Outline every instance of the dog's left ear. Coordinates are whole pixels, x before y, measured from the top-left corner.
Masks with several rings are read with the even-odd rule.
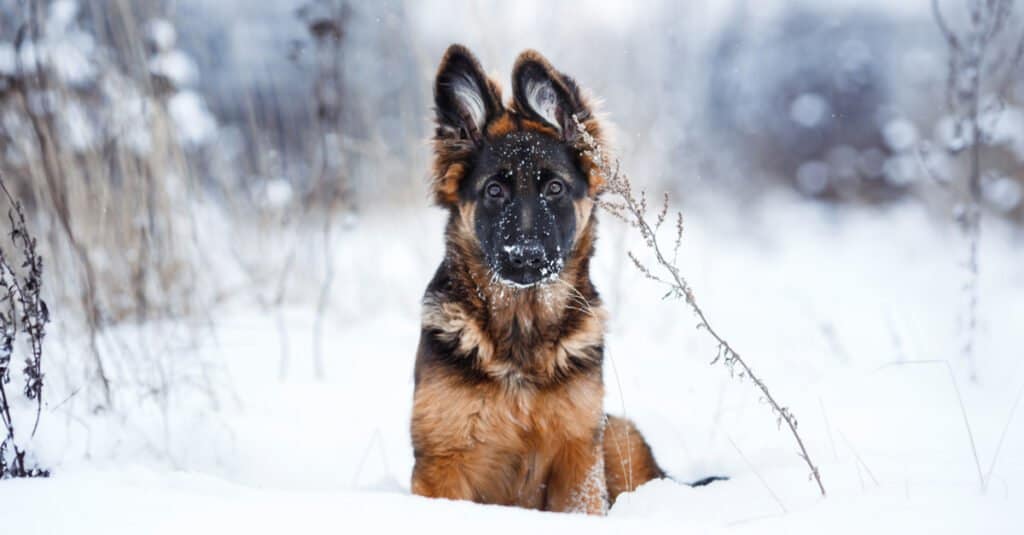
[[[514,102],[517,109],[525,116],[531,119],[542,122],[555,129],[565,142],[574,142],[580,134],[574,116],[581,124],[590,118],[591,112],[581,95],[578,87],[573,79],[553,68],[543,56],[534,50],[525,50],[518,58],[513,69],[512,77]]]

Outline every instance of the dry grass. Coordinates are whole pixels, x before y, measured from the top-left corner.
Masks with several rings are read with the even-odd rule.
[[[757,376],[751,366],[713,326],[697,301],[693,290],[678,266],[677,258],[683,237],[683,220],[681,212],[675,215],[675,239],[670,257],[659,241],[658,231],[668,219],[669,207],[669,198],[666,193],[662,206],[652,224],[648,218],[648,206],[645,191],[635,193],[631,181],[621,170],[619,162],[614,160],[577,119],[578,126],[584,152],[595,164],[604,179],[602,197],[597,201],[601,207],[639,232],[647,247],[656,256],[653,267],[642,263],[632,252],[628,253],[637,269],[647,278],[664,286],[667,290],[665,298],[683,299],[698,319],[697,328],[708,333],[717,344],[718,353],[710,363],[715,364],[722,361],[729,370],[731,375],[749,379],[759,391],[776,416],[779,427],[785,423],[797,445],[801,459],[805,462],[822,496],[827,495],[818,467],[812,460],[797,429],[798,425],[795,415],[775,398],[764,381]]]

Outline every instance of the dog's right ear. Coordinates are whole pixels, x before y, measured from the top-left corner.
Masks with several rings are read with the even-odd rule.
[[[453,44],[447,50],[440,64],[434,87],[434,95],[438,138],[471,141],[478,146],[483,140],[483,134],[486,124],[501,112],[501,98],[496,86],[488,80],[478,61],[468,49],[458,44]]]

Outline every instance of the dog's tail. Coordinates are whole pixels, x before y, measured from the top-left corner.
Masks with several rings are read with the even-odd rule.
[[[603,437],[605,478],[610,502],[614,503],[619,493],[632,491],[644,483],[653,479],[665,477],[665,474],[657,464],[649,446],[632,421],[622,418],[608,415]]]

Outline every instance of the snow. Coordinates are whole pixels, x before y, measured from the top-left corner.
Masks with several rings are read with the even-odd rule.
[[[175,45],[177,38],[177,33],[172,23],[165,19],[157,18],[149,21],[146,26],[146,30],[147,38],[157,51],[161,52],[171,50]]]
[[[651,482],[614,508],[607,518],[548,513],[441,500],[429,500],[396,492],[292,491],[244,486],[197,474],[179,473],[162,474],[134,466],[117,473],[84,469],[64,475],[60,486],[46,481],[6,481],[0,492],[17,492],[20,500],[60,510],[60,514],[42,514],[32,517],[19,510],[4,521],[10,532],[28,535],[59,533],[177,533],[195,531],[201,525],[202,532],[267,533],[407,532],[448,534],[453,532],[522,533],[524,529],[556,533],[633,533],[814,533],[859,534],[869,531],[888,533],[960,533],[1013,534],[1013,525],[1020,520],[1006,501],[987,499],[969,494],[919,492],[908,500],[899,489],[857,497],[824,499],[814,507],[782,514],[770,512],[759,518],[743,518],[729,514],[722,504],[742,505],[743,498],[726,489],[692,489],[665,481]],[[945,513],[952,510],[967,513],[956,517]],[[851,511],[859,511],[856,517],[849,518]]]
[[[192,59],[185,53],[176,49],[156,54],[149,62],[149,66],[150,72],[156,75],[162,75],[171,81],[179,88],[191,86],[198,80],[198,69]]]
[[[708,316],[793,413],[830,494],[820,498],[792,442],[748,381],[730,378],[726,367],[709,365],[715,349],[681,302],[660,300],[663,290],[637,273],[623,253],[628,247],[646,260],[642,243],[610,217],[603,217],[593,276],[611,314],[607,344],[606,410],[633,418],[674,480],[656,481],[621,497],[605,519],[419,498],[408,493],[412,456],[408,434],[420,296],[443,252],[444,213],[425,209],[365,212],[355,227],[333,233],[336,272],[325,323],[323,379],[315,378],[312,358],[315,300],[323,274],[300,256],[285,305],[279,309],[236,298],[214,314],[218,325],[192,350],[155,351],[130,369],[113,365],[119,384],[159,369],[177,388],[165,406],[147,389],[121,394],[118,411],[94,413],[80,374],[66,372],[68,363],[87,361],[75,334],[53,327],[46,372],[52,383],[35,449],[54,475],[48,480],[0,482],[5,533],[166,533],[192,530],[265,533],[296,532],[416,532],[773,533],[1019,533],[1024,472],[1024,411],[1009,417],[1024,380],[1024,368],[1019,357],[1020,318],[1024,316],[1024,253],[1019,232],[988,219],[981,250],[978,383],[971,383],[957,343],[964,246],[955,225],[908,204],[886,209],[812,207],[788,198],[766,198],[761,206],[732,208],[720,201],[688,208],[681,264]],[[731,479],[695,489],[679,483],[722,474]],[[981,470],[992,474],[982,492],[969,438],[975,442]],[[194,385],[204,381],[217,387],[215,406]],[[238,229],[218,238],[243,244],[252,239]],[[181,329],[155,324],[148,327],[170,339]],[[126,340],[149,331],[129,326]],[[960,412],[961,397],[971,434]],[[321,239],[302,238],[315,248]]]
[[[941,146],[950,151],[955,152],[962,150],[972,143],[972,130],[964,124],[958,124],[957,120],[950,116],[943,116],[935,125],[935,129],[934,136]]]
[[[96,78],[97,70],[92,57],[98,52],[94,37],[77,27],[78,3],[68,0],[60,0],[51,4],[44,26],[43,37],[37,42],[25,41],[16,52],[12,44],[0,41],[0,74],[12,74],[17,70],[19,60],[24,68],[34,69],[37,63],[50,68],[62,82],[74,87],[86,86]]]
[[[180,139],[187,145],[201,145],[213,139],[217,130],[216,120],[207,108],[202,96],[192,90],[185,90],[177,93],[168,99],[168,110],[175,125]]]
[[[803,93],[793,100],[790,109],[790,116],[792,120],[801,126],[807,128],[813,128],[821,125],[825,118],[829,108],[828,103],[824,98],[815,93]]]
[[[50,5],[49,15],[46,21],[46,34],[51,35],[59,35],[68,31],[75,23],[79,10],[77,2],[70,0],[57,0]]]
[[[293,188],[289,182],[282,178],[275,178],[267,181],[264,190],[265,202],[272,206],[279,207],[285,207],[292,198],[294,194]]]
[[[91,35],[78,31],[62,35],[51,42],[40,45],[40,51],[58,76],[67,83],[73,85],[82,85],[92,81],[97,76],[97,70],[91,59],[95,49],[95,42]],[[26,61],[25,65],[33,65]]]
[[[904,154],[891,157],[886,160],[883,166],[883,173],[886,181],[895,186],[905,186],[913,182],[917,179],[920,168],[919,164],[915,156],[908,155]]]
[[[1013,211],[1019,206],[1024,196],[1024,192],[1019,182],[1007,176],[999,176],[991,180],[983,183],[982,193],[987,202],[1001,212],[1006,213]]]
[[[824,193],[828,186],[829,180],[829,166],[823,162],[815,160],[802,163],[797,170],[796,177],[798,189],[803,192],[809,195],[818,195]]]
[[[78,103],[72,100],[69,100],[64,103],[60,118],[63,128],[62,130],[65,134],[65,138],[76,151],[83,151],[92,147],[96,144],[97,136],[92,126],[92,122],[87,113]]]
[[[0,76],[11,76],[16,72],[17,66],[16,53],[12,44],[4,42],[0,42]]]
[[[848,39],[840,44],[836,52],[837,58],[840,63],[843,70],[848,71],[855,71],[866,67],[872,62],[872,57],[871,48],[863,41],[859,39]]]
[[[1024,161],[1024,111],[1016,107],[1008,106],[1001,104],[992,104],[993,110],[982,115],[981,123],[986,132],[987,138],[994,144],[1007,146],[1014,154],[1018,161]]]
[[[859,162],[859,168],[864,175],[869,178],[876,178],[882,174],[886,159],[885,154],[880,150],[876,148],[870,148],[861,152]]]
[[[152,148],[152,136],[150,130],[152,123],[153,114],[152,110],[153,104],[128,78],[122,76],[108,75],[103,78],[100,86],[106,98],[118,104],[107,109],[109,130],[115,132],[120,143],[135,154],[141,156],[149,154]]]
[[[893,152],[903,152],[912,149],[918,140],[917,130],[913,123],[903,117],[887,121],[882,130],[882,134],[886,144]]]

